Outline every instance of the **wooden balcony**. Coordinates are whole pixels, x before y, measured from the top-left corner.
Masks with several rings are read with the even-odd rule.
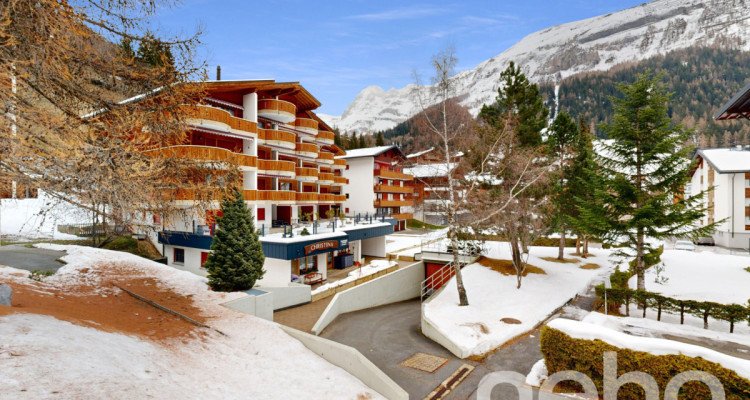
[[[317,193],[303,193],[297,192],[296,195],[296,201],[298,202],[313,203],[317,203],[319,200],[319,196],[321,196]]]
[[[189,159],[198,162],[224,162],[243,167],[257,167],[257,157],[233,152],[229,150],[221,148],[206,146],[179,145],[144,151],[144,154],[152,156]]]
[[[258,129],[258,135],[259,143],[272,146],[281,147],[292,150],[296,148],[296,135],[293,133],[279,130],[269,129]]]
[[[336,185],[341,185],[348,184],[348,179],[344,177],[336,176],[334,176],[333,180]]]
[[[411,213],[400,213],[398,214],[393,214],[392,213],[391,218],[395,218],[399,220],[399,221],[404,220],[413,219],[413,214]]]
[[[317,159],[319,162],[332,165],[334,162],[334,155],[333,153],[323,152],[321,151],[318,155],[318,159]]]
[[[268,174],[279,174],[292,177],[295,175],[296,169],[295,163],[290,161],[262,160],[257,160],[257,166],[258,170],[262,171]]]
[[[315,139],[317,141],[326,144],[334,144],[334,134],[333,132],[323,131],[318,131],[318,133]]]
[[[334,182],[334,175],[331,173],[319,173],[318,176],[318,181],[321,183],[330,183]]]
[[[377,207],[393,207],[412,206],[414,202],[407,200],[375,200],[374,204],[376,208]]]
[[[413,176],[411,175],[393,171],[381,169],[377,169],[379,170],[374,170],[374,175],[377,176],[388,179],[407,180],[413,180]]]
[[[334,159],[334,164],[333,162],[332,168],[337,169],[345,169],[346,167],[346,160],[344,159]]]
[[[296,143],[295,149],[295,153],[300,156],[303,156],[313,158],[317,158],[319,151],[319,147],[316,145],[308,143]]]
[[[295,170],[297,180],[314,181],[318,179],[318,173],[317,169],[313,168],[303,168],[297,167]]]
[[[308,134],[313,135],[318,135],[318,123],[316,120],[304,118],[297,118],[294,123],[295,129]]]
[[[405,193],[403,194],[413,193],[414,189],[413,187],[407,186],[401,187],[403,186],[383,185],[374,185],[374,191],[384,193]]]
[[[292,103],[286,101],[273,99],[263,99],[258,101],[258,114],[259,116],[283,123],[290,123],[296,120],[296,106]]]
[[[255,190],[243,190],[243,196],[246,201],[256,201],[257,199],[257,191]]]
[[[296,199],[296,192],[292,191],[275,191],[257,190],[257,201],[277,201],[294,202]]]
[[[249,133],[256,134],[258,130],[257,123],[240,118],[235,117],[231,115],[226,111],[218,108],[206,106],[185,106],[188,119],[198,119],[206,121],[212,121],[222,123],[229,126],[232,129],[244,131]]]
[[[346,201],[346,195],[334,194],[334,199],[332,200],[336,203],[342,203]]]

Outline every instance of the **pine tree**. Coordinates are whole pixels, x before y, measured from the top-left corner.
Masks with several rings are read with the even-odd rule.
[[[588,224],[597,222],[584,219],[580,209],[594,206],[598,200],[595,194],[602,190],[603,184],[599,167],[595,159],[595,153],[593,145],[594,136],[590,130],[586,119],[582,117],[579,123],[579,134],[574,144],[575,157],[568,173],[571,180],[567,194],[573,203],[573,207],[567,210],[566,215],[567,223],[577,235],[576,248],[576,253],[586,257],[588,252],[588,241],[596,230],[594,226]]]
[[[209,286],[216,291],[242,291],[251,289],[257,280],[261,279],[265,273],[263,266],[265,259],[251,213],[247,208],[242,194],[239,190],[235,190],[235,199],[225,198],[222,202],[221,208],[223,216],[217,218],[218,228],[213,239],[211,250],[205,265],[208,272]]]
[[[343,149],[345,149],[345,147],[342,142],[341,134],[338,128],[334,128],[334,144],[339,147]]]
[[[365,135],[364,133],[360,135],[358,145],[359,148],[364,148],[368,147]]]
[[[541,132],[547,125],[547,118],[549,111],[544,105],[538,86],[531,83],[528,79],[514,63],[510,62],[508,68],[501,73],[500,78],[502,83],[498,89],[498,94],[495,105],[491,106],[484,105],[478,117],[493,125],[500,127],[505,125],[505,120],[510,116],[514,117],[510,121],[522,146],[537,146],[542,144]]]
[[[625,239],[624,244],[627,249],[616,251],[614,255],[625,257],[635,255],[634,271],[637,276],[637,290],[645,290],[645,256],[654,249],[647,242],[647,238],[684,237],[707,236],[713,231],[715,224],[701,227],[697,224],[707,210],[701,206],[702,194],[688,198],[679,195],[689,179],[691,148],[683,145],[691,133],[678,125],[674,125],[668,115],[668,103],[670,96],[659,82],[660,76],[653,77],[651,73],[638,74],[634,83],[618,85],[624,97],[610,99],[614,105],[613,123],[600,126],[610,140],[601,142],[602,151],[596,157],[602,169],[605,186],[597,191],[598,202],[581,210],[598,236],[609,242]]]
[[[570,172],[575,150],[574,146],[579,137],[579,130],[577,125],[566,112],[561,111],[550,126],[547,144],[553,165],[557,167],[552,201],[553,205],[553,214],[551,220],[552,226],[560,232],[560,238],[558,260],[564,260],[565,234],[568,229],[567,216],[571,214],[575,206],[573,199],[569,194],[572,183]]]
[[[376,142],[376,146],[384,146],[385,144],[385,143],[382,131],[380,131],[377,133]]]
[[[166,66],[174,66],[174,58],[169,45],[156,38],[149,33],[144,40],[140,43],[137,54],[139,60],[150,65],[159,67]]]

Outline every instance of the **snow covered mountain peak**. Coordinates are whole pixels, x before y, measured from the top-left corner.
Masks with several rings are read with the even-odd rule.
[[[552,27],[530,34],[506,51],[478,65],[475,69],[459,73],[453,77],[461,103],[476,115],[484,104],[493,102],[497,94],[500,72],[505,69],[510,61],[515,61],[533,82],[557,82],[569,76],[588,71],[604,71],[624,62],[635,62],[676,50],[694,46],[718,46],[750,50],[750,46],[744,35],[750,28],[750,11],[744,0],[655,0],[636,7],[605,15]],[[331,125],[337,126],[343,131],[372,132],[390,128],[420,111],[412,99],[413,84],[403,88],[386,91],[377,86],[369,86],[360,93],[340,117],[320,116]]]

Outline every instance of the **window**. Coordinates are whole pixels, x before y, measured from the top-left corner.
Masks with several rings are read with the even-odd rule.
[[[349,212],[349,208],[345,208],[345,213],[348,214]]]
[[[348,198],[349,200],[349,194],[347,193],[345,195],[347,200]]]
[[[265,208],[258,208],[258,213],[257,217],[258,221],[264,221],[265,219]]]
[[[207,260],[209,253],[207,252],[201,252],[201,262],[200,266],[201,268],[205,268],[205,266],[204,265]]]
[[[300,275],[302,275],[317,271],[317,255],[307,256],[299,259],[300,263]]]
[[[173,261],[174,263],[178,263],[183,264],[184,262],[184,249],[178,248],[174,248]]]
[[[280,190],[285,191],[291,191],[292,189],[292,184],[287,182],[284,182],[280,183]]]
[[[160,224],[161,222],[161,218],[159,214],[154,214],[153,217],[153,223],[156,224]]]
[[[345,170],[349,170],[349,166],[347,163]]]

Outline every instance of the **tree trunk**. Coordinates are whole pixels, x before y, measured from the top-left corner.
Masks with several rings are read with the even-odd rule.
[[[576,240],[576,255],[581,255],[581,243],[580,234],[578,234]]]
[[[588,254],[589,240],[588,236],[585,236],[583,252],[583,258],[587,258]]]
[[[559,244],[559,250],[557,259],[560,260],[564,260],[565,237],[565,228],[564,223],[561,230],[561,234]]]
[[[644,249],[644,233],[642,228],[638,228],[636,250],[636,262],[635,266],[637,278],[637,290],[645,291],[645,272]]]
[[[468,298],[463,283],[460,265],[457,234],[455,228],[451,228],[450,233],[451,238],[451,243],[453,250],[453,263],[456,279],[457,289],[459,297],[459,306],[469,306]]]
[[[524,270],[525,270],[525,266],[522,259],[518,238],[512,235],[509,241],[510,249],[511,247],[512,261],[513,265],[516,271],[517,279],[517,289],[520,289]]]

